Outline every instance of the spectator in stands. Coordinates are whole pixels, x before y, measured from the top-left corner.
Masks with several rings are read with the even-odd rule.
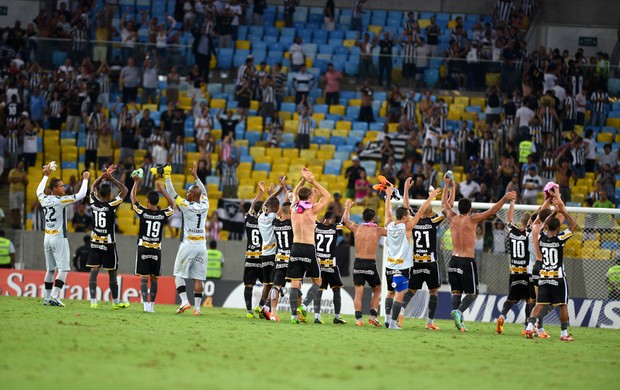
[[[361,104],[358,119],[359,122],[365,122],[370,123],[374,122],[374,115],[372,107],[373,96],[374,90],[370,87],[370,83],[368,79],[366,79],[361,89]]]
[[[23,149],[23,156],[26,166],[26,170],[34,166],[36,162],[38,147],[38,128],[35,128],[36,123],[33,123],[30,119],[25,119],[23,123],[22,135]]]
[[[467,160],[471,160],[473,157],[476,161],[479,157],[480,145],[479,141],[477,138],[473,130],[470,130],[467,135],[465,142],[464,148],[465,154]]]
[[[264,16],[264,12],[267,7],[267,5],[266,0],[253,0],[253,11],[252,9],[253,24],[257,26],[263,26]]]
[[[150,154],[146,154],[143,158],[142,164],[142,168],[144,173],[144,177],[141,183],[141,192],[145,194],[149,191],[154,187],[153,176],[151,172],[151,168],[155,167],[152,156]]]
[[[98,145],[97,152],[98,169],[102,169],[104,165],[111,164],[114,153],[112,133],[110,127],[106,126],[99,131],[97,142]]]
[[[350,31],[358,31],[360,34],[363,30],[362,15],[366,12],[362,9],[364,5],[367,0],[355,0],[351,20]]]
[[[74,87],[71,91],[69,95],[67,107],[68,109],[68,113],[65,130],[66,131],[75,133],[79,132],[81,123],[82,117],[86,115],[87,111],[85,101],[85,97],[78,87]]]
[[[138,145],[139,149],[147,149],[148,141],[151,136],[154,132],[156,127],[155,122],[151,117],[151,113],[149,109],[144,109],[142,117],[138,123],[138,128],[137,132],[138,140]]]
[[[598,171],[603,173],[605,165],[610,165],[612,172],[618,172],[619,170],[618,159],[616,154],[612,153],[612,145],[608,143],[603,146],[603,153],[599,154],[598,159]]]
[[[398,122],[401,116],[402,110],[402,101],[403,97],[397,85],[394,85],[388,95],[387,105],[388,111],[388,123],[394,123]]]
[[[335,4],[334,0],[327,0],[323,10],[323,17],[325,29],[327,31],[333,31],[335,28],[335,14],[336,16],[335,8]]]
[[[355,201],[357,204],[361,204],[372,189],[371,188],[370,183],[367,179],[365,170],[359,171],[359,178],[355,182]]]
[[[394,37],[394,32],[390,33],[384,30],[382,37],[378,42],[379,47],[380,49],[379,53],[378,76],[378,84],[383,87],[383,80],[385,75],[386,81],[386,86],[389,88],[391,84],[391,77],[393,60],[392,55],[393,48],[396,44]]]
[[[241,85],[237,85],[235,94],[238,105],[237,106],[237,112],[242,116],[247,116],[249,111],[252,96],[252,92],[250,84],[246,78],[241,81]]]
[[[16,166],[16,167],[11,170],[8,177],[10,185],[9,194],[9,200],[12,217],[12,229],[21,229],[22,227],[23,210],[25,199],[25,190],[28,184],[27,174],[25,171],[25,165],[24,161],[19,161]]]
[[[300,36],[296,36],[293,43],[289,48],[291,68],[292,72],[299,72],[306,63],[306,53]]]
[[[178,103],[179,99],[179,94],[180,76],[177,71],[177,67],[178,66],[174,65],[170,68],[170,72],[167,76],[167,88],[166,92],[167,102],[172,104],[174,108]]]
[[[294,74],[291,84],[292,88],[295,93],[295,104],[298,105],[303,101],[308,101],[309,93],[311,89],[315,86],[316,82],[313,74],[306,72],[306,66],[304,63],[300,68],[298,73]]]
[[[486,116],[486,123],[490,125],[496,123],[500,123],[501,105],[501,97],[498,86],[494,84],[489,87],[486,92],[486,110],[485,108]]]
[[[85,235],[83,238],[84,245],[77,248],[75,254],[73,258],[73,266],[75,271],[80,272],[90,272],[90,268],[86,266],[89,254],[90,248],[90,235]]]
[[[336,70],[335,69],[332,63],[328,63],[327,70],[323,78],[325,85],[325,104],[329,106],[339,104],[340,92],[341,87],[340,84],[343,78],[342,73]]]
[[[127,61],[127,65],[121,69],[118,86],[119,90],[122,94],[122,102],[126,104],[131,101],[137,101],[137,91],[140,80],[140,69],[136,66],[133,58],[129,57]]]
[[[295,141],[297,149],[308,149],[310,146],[310,134],[311,134],[313,125],[312,120],[313,109],[312,105],[309,101],[307,96],[303,96],[300,102],[297,107],[297,111],[299,115],[298,122],[299,122],[298,127],[297,135]]]
[[[473,180],[473,176],[471,172],[466,174],[466,179],[459,184],[459,188],[461,193],[463,197],[474,201],[474,194],[480,191],[480,186],[477,182]]]
[[[361,176],[361,172],[366,173],[365,169],[360,165],[360,160],[358,156],[353,156],[352,161],[352,165],[346,169],[345,174],[345,178],[348,179],[347,187],[345,193],[345,197],[348,199],[355,199],[355,183]]]
[[[415,50],[415,81],[416,87],[420,88],[427,85],[424,79],[425,72],[429,66],[429,61],[432,54],[429,46],[426,45],[424,38],[420,37],[417,40],[417,44]]]
[[[376,45],[376,41],[371,41],[369,33],[365,33],[361,41],[361,33],[358,34],[355,45],[360,48],[359,76],[363,79],[372,78],[374,74],[373,70],[373,66],[372,51]]]
[[[293,27],[293,19],[295,11],[296,6],[299,5],[299,0],[284,0],[284,15],[285,27]]]
[[[276,109],[281,111],[281,106],[286,85],[287,75],[286,73],[282,71],[282,63],[276,63],[273,68],[272,75],[274,82],[275,97],[277,105]]]
[[[600,183],[603,189],[607,195],[609,199],[614,199],[615,195],[616,181],[615,175],[609,164],[605,164],[597,179],[597,183]]]
[[[197,170],[197,175],[200,180],[204,183],[206,183],[207,177],[211,175],[211,172],[210,159],[202,159],[198,161]]]
[[[399,43],[402,47],[403,64],[402,65],[402,76],[404,83],[406,83],[407,87],[412,87],[413,81],[415,80],[416,70],[416,43],[413,39],[413,35],[400,35]]]
[[[559,166],[556,170],[556,177],[555,181],[559,186],[559,190],[563,201],[567,202],[571,201],[571,193],[570,182],[571,176],[576,182],[576,177],[574,172],[570,170],[569,162],[565,159],[560,159],[562,156],[558,156],[555,163]]]
[[[212,55],[216,55],[216,54],[212,38],[214,33],[213,31],[208,29],[206,24],[203,24],[194,36],[193,52],[195,57],[196,65],[198,65],[200,72],[201,79],[207,84],[209,83],[209,72]]]
[[[276,109],[276,102],[274,86],[274,81],[270,74],[266,74],[266,75],[262,77],[261,84],[261,97],[262,99],[260,109],[261,115],[263,118],[263,126],[265,126],[268,118],[272,118]]]
[[[45,97],[41,93],[40,89],[37,85],[32,88],[32,95],[30,96],[29,109],[30,115],[30,119],[38,123],[42,123],[46,115],[46,109],[47,103]]]
[[[165,137],[167,144],[169,140],[174,140],[179,135],[184,137],[185,133],[185,129],[186,115],[184,111],[180,108],[177,108],[173,111],[173,115],[170,121],[170,137]]]
[[[524,175],[522,183],[523,187],[523,196],[522,196],[524,204],[534,205],[537,204],[537,194],[542,190],[543,186],[543,182],[541,177],[537,173],[536,166],[534,165],[529,166],[526,174]]]
[[[603,191],[599,191],[599,199],[594,202],[592,207],[599,208],[613,208],[615,207],[613,202],[608,198],[607,192]]]
[[[327,211],[330,211],[334,213],[334,217],[338,222],[342,217],[344,209],[342,204],[341,203],[341,193],[339,192],[334,192],[333,197],[333,201],[332,201],[328,204]]]
[[[588,97],[588,92],[586,88],[582,88],[575,96],[577,116],[576,123],[578,125],[585,126],[585,120],[586,108]]]
[[[229,134],[223,138],[222,142],[220,160],[220,172],[221,174],[220,183],[222,187],[222,198],[237,198],[238,185],[238,180],[236,170],[239,163],[240,155],[238,148],[234,146],[234,138]]]
[[[72,219],[72,225],[76,233],[77,232],[86,232],[92,229],[92,217],[86,213],[86,204],[79,202],[76,206],[76,212]]]
[[[177,135],[173,143],[170,145],[168,159],[172,166],[172,174],[184,174],[184,164],[186,151],[182,136]]]
[[[591,105],[591,124],[594,126],[605,126],[606,118],[606,110],[609,99],[607,92],[605,92],[602,86],[598,85],[595,92],[594,91],[590,97]]]
[[[157,104],[157,89],[159,84],[158,77],[159,60],[153,48],[153,52],[155,63],[152,58],[153,57],[147,56],[144,62],[144,66],[142,70],[142,97],[141,104]]]
[[[132,112],[129,111],[127,104],[123,105],[120,112],[117,109],[120,99],[112,106],[112,110],[118,119],[118,129],[121,137],[120,146],[121,147],[120,160],[123,161],[129,156],[133,157],[136,146],[136,125],[135,118]]]
[[[219,121],[222,129],[222,140],[229,135],[234,138],[235,129],[238,124],[242,122],[246,118],[242,116],[237,118],[233,117],[233,111],[228,109],[226,117],[222,117],[221,114],[222,109],[219,109],[216,115],[217,120]]]

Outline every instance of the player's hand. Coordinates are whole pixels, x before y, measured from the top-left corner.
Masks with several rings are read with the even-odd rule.
[[[161,181],[156,181],[155,185],[156,187],[156,191],[159,193],[163,194],[164,190],[164,189],[163,185]],[[138,180],[136,181],[139,181],[139,177]]]
[[[197,162],[194,162],[192,168],[189,169],[191,174],[193,175],[195,179],[198,179],[197,172]]]
[[[345,207],[346,209],[350,209],[353,203],[351,199],[347,199],[345,203]]]
[[[393,188],[392,186],[388,186],[385,190],[386,194],[386,200],[391,199],[391,197],[393,193]],[[407,188],[406,185],[407,182],[405,182],[405,188]]]
[[[265,187],[264,189],[265,184],[264,181],[260,181],[258,184],[259,190],[261,193],[264,193]]]
[[[516,200],[517,196],[516,192],[514,191],[510,191],[505,194],[505,198],[507,201],[511,201]]]
[[[50,164],[48,164],[43,167],[43,173],[44,175],[49,177],[51,173],[51,169],[49,165]]]
[[[431,191],[430,191],[429,195],[431,199],[435,199],[437,196],[441,194],[442,190],[441,188],[435,188]]]
[[[90,172],[88,171],[84,171],[82,176],[83,180],[89,180],[90,176]]]
[[[134,174],[136,175],[131,176],[134,181],[134,182],[138,183],[140,182],[140,178],[138,174]],[[158,181],[157,183],[159,183]]]
[[[305,167],[304,166],[301,170],[301,174],[302,178],[308,181],[308,175],[310,171]]]
[[[280,176],[280,185],[282,188],[286,188],[286,176],[282,176],[281,178]]]
[[[450,178],[446,177],[444,177],[444,180],[443,178],[445,188],[450,188],[452,185],[452,180]]]
[[[118,168],[116,164],[111,164],[106,170],[104,174],[107,174],[108,177],[112,177],[113,174],[117,169]]]
[[[267,190],[267,194],[270,196],[274,193],[275,187],[273,183],[270,183],[270,185]]]
[[[413,183],[413,177],[409,177],[405,180],[404,187],[405,191],[406,191],[412,187]]]

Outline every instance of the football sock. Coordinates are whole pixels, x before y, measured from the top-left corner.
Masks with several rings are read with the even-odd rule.
[[[44,278],[45,290],[45,299],[49,299],[51,296],[51,292],[53,287],[54,277],[54,271],[47,271]]]
[[[305,298],[303,302],[304,305],[307,306],[314,300],[317,295],[320,286],[314,283],[313,283],[309,290],[308,291]]]
[[[179,277],[175,277],[175,284],[177,288],[177,292],[179,295],[181,299],[181,304],[187,304],[188,302],[187,294],[186,289],[185,279]]]
[[[539,315],[538,318],[538,325],[539,329],[544,329],[543,323],[544,321],[544,317],[548,315],[549,313],[553,311],[553,306],[549,305],[545,305],[541,310]]]
[[[404,308],[406,308],[410,301],[414,295],[414,292],[410,291],[412,290],[407,290],[405,294],[403,299],[402,306]]]
[[[156,279],[151,279],[150,292],[150,302],[153,303],[155,302],[158,289],[158,280]]]
[[[400,313],[400,311],[402,304],[402,303],[397,301],[393,303],[391,318],[393,321],[397,321]]]
[[[341,290],[340,288],[336,288],[332,290],[333,292],[333,297],[334,311],[336,318],[340,318],[341,306],[342,303],[341,298]]]
[[[54,298],[58,298],[59,294],[61,290],[64,285],[64,281],[60,280],[61,279],[56,279],[54,283],[54,286],[52,290],[51,297]]]
[[[476,297],[475,295],[470,295],[468,294],[463,298],[459,307],[458,306],[458,310],[462,313],[473,303]]]
[[[374,317],[377,317],[378,315],[378,314],[377,310],[373,309],[370,309],[370,315]]]
[[[453,294],[452,297],[452,309],[454,310],[458,309],[461,303],[461,295],[460,293],[458,294]]]
[[[91,303],[95,305],[97,301],[96,296],[97,282],[97,278],[99,271],[99,267],[95,267],[91,269],[89,277],[89,288]]]
[[[194,295],[194,304],[195,310],[200,311],[202,298],[202,292],[195,292]]]
[[[362,319],[362,312],[360,311],[355,311],[355,318],[358,319]]]
[[[253,288],[250,286],[245,286],[244,291],[244,298],[247,312],[252,312],[252,298]]]
[[[291,310],[292,315],[294,316],[297,314],[298,300],[298,293],[297,288],[293,288],[291,287],[289,291],[290,292],[289,297],[290,304]]]
[[[390,316],[390,314],[392,311],[392,306],[394,305],[394,301],[393,298],[386,298],[385,301],[385,308],[386,318]]]
[[[314,300],[314,306],[315,316],[316,318],[320,318],[321,305],[321,301],[323,292],[322,290],[319,290],[315,299]],[[317,314],[319,314],[319,317],[316,317]]]
[[[141,278],[140,281],[140,289],[143,302],[147,303],[148,301],[148,279],[145,278]]]
[[[532,316],[533,317],[529,317],[527,321],[528,322],[527,326],[527,330],[533,330],[534,327],[537,320],[537,318]]]
[[[428,310],[428,315],[429,323],[433,325],[433,322],[438,303],[438,296],[434,295],[430,295],[429,297]]]
[[[114,302],[114,304],[118,304],[120,302],[119,297],[117,274],[115,270],[110,270],[108,271],[109,275],[109,285],[112,295]]]
[[[501,315],[505,318],[507,314],[514,304],[514,302],[505,301],[502,308]],[[527,314],[526,312],[526,316],[527,318]]]
[[[525,316],[526,320],[525,325],[527,325],[527,320],[531,315],[531,313],[535,305],[535,303],[526,303],[525,308]]]
[[[320,312],[315,312],[315,319],[319,319],[319,320],[321,319],[321,315]]]
[[[262,307],[263,307],[265,303],[265,299],[261,298],[259,301],[259,306]]]
[[[561,336],[568,336],[568,331],[569,323],[568,321],[566,322],[561,322]]]

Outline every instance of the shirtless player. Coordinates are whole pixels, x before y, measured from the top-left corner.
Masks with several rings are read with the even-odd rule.
[[[382,227],[378,227],[375,222],[375,211],[368,208],[364,210],[362,215],[363,223],[359,225],[350,221],[350,210],[353,203],[350,199],[345,202],[345,209],[343,217],[343,222],[354,233],[356,256],[353,269],[353,278],[355,289],[354,305],[355,309],[356,325],[363,326],[362,315],[362,301],[365,282],[369,284],[373,292],[371,304],[369,323],[376,326],[381,326],[377,318],[381,289],[381,278],[378,272],[376,262],[376,254],[380,237],[387,235],[387,230]]]
[[[453,251],[448,268],[449,280],[452,292],[452,308],[451,315],[457,329],[463,332],[467,331],[462,319],[462,314],[473,302],[478,292],[478,282],[477,267],[474,256],[475,232],[477,224],[487,219],[500,210],[504,203],[516,199],[516,193],[512,191],[508,192],[490,209],[482,213],[471,214],[471,201],[465,197],[458,202],[458,214],[452,210],[452,204],[448,199],[454,199],[452,194],[455,190],[454,182],[448,178],[444,177],[445,190],[442,195],[442,205],[450,227],[453,246]],[[461,301],[462,293],[466,293],[465,297]]]

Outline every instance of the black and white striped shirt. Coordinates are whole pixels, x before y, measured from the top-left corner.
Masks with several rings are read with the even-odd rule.
[[[275,94],[277,95],[281,95],[283,94],[283,90],[287,79],[287,75],[283,72],[280,72],[275,75],[274,80],[275,86],[274,84],[275,90]]]
[[[185,150],[184,144],[180,144],[174,143],[170,146],[169,152],[172,164],[180,164],[180,165],[184,164]]]
[[[58,99],[60,100],[53,100],[49,102],[49,113],[52,118],[60,118],[62,114],[62,110],[64,106],[64,103],[62,99]]]
[[[424,163],[428,163],[433,164],[435,160],[435,148],[432,146],[427,145],[423,147],[422,162]]]
[[[432,168],[428,176],[424,182],[425,189],[426,188],[430,187],[428,186],[433,186],[435,187],[437,183],[437,176],[438,174],[436,170]]]
[[[262,99],[263,103],[274,103],[275,105],[275,98],[274,89],[272,86],[268,86],[264,88],[262,88]]]
[[[573,96],[577,96],[582,91],[583,83],[583,76],[580,74],[574,74],[571,78],[572,90]]]
[[[356,0],[353,9],[352,18],[356,19],[360,19],[362,17],[363,11],[363,2],[362,4],[361,0]]]
[[[555,165],[555,161],[553,157],[544,157],[542,160],[542,166],[543,168],[542,173],[542,177],[545,179],[549,180],[553,180],[555,176],[555,172],[552,170],[547,170],[544,168],[549,168],[554,166]]]
[[[221,184],[224,186],[233,186],[238,185],[238,180],[236,172],[237,163],[229,164],[225,162],[220,163],[221,175]]]
[[[544,107],[543,109],[544,111],[542,117],[542,129],[544,133],[551,133],[553,132],[555,127],[554,118],[549,107]]]
[[[535,0],[523,0],[522,3],[521,8],[522,6],[522,10],[526,16],[530,16],[533,14],[535,7]]]
[[[468,129],[463,129],[462,127],[456,134],[456,138],[458,147],[458,151],[461,153],[465,153],[465,147],[468,133]]]
[[[88,31],[83,28],[74,27],[70,32],[70,37],[72,40],[72,49],[77,51],[81,51],[86,49],[88,45]]]
[[[605,92],[593,92],[591,96],[592,107],[592,111],[595,112],[603,112],[605,109],[606,104],[609,98],[607,93]],[[597,100],[603,100],[601,101],[595,101]]]
[[[480,160],[484,160],[488,158],[493,160],[494,154],[494,140],[492,139],[483,139],[481,140],[480,141]]]
[[[300,115],[299,117],[299,121],[298,134],[303,135],[310,135],[312,128],[312,117],[309,115]]]
[[[401,44],[403,48],[402,54],[403,58],[403,62],[406,64],[414,64],[415,62],[415,50],[416,46],[414,42],[410,42],[405,42],[401,43]]]
[[[567,96],[565,100],[565,111],[566,119],[569,120],[576,120],[577,118],[577,106],[576,99],[572,96]]]
[[[531,142],[535,144],[542,144],[542,127],[539,125],[532,125],[534,126],[530,126],[530,132]]]
[[[8,132],[6,139],[6,150],[8,154],[16,154],[20,151],[20,147],[22,143],[21,136],[21,132],[16,128],[10,128]]]
[[[514,5],[513,5],[511,0],[507,1],[505,1],[499,0],[496,4],[496,9],[497,17],[498,21],[503,22],[508,22],[510,19],[511,14],[514,9]]]
[[[100,73],[98,78],[98,82],[101,95],[102,94],[109,94],[110,92],[110,79],[108,74],[106,73]]]
[[[455,138],[448,138],[442,139],[440,145],[444,150],[443,157],[443,161],[446,165],[450,166],[456,163],[456,153],[458,148],[458,144]]]
[[[153,186],[153,176],[151,172],[151,167],[152,169],[155,165],[154,163],[151,163],[147,164],[143,164],[142,168],[144,172],[144,176],[143,180],[142,187],[146,189],[151,189]]]
[[[152,133],[150,137],[148,138],[147,142],[149,146],[148,145],[148,150],[151,151],[155,145],[160,144],[162,139],[165,139],[165,135],[163,134]]]
[[[571,148],[571,152],[572,162],[573,166],[580,166],[584,164],[585,154],[584,148],[582,147],[578,147],[580,148]]]
[[[98,128],[96,124],[93,130],[90,129],[86,131],[86,150],[90,150],[90,151],[99,149],[98,148]]]
[[[415,101],[411,98],[409,98],[403,101],[403,108],[405,116],[406,116],[407,120],[414,124],[416,123],[416,105]]]

